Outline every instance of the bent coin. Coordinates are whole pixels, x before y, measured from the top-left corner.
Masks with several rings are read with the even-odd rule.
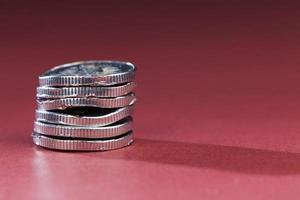
[[[130,93],[130,94],[118,97],[110,98],[97,98],[93,97],[89,98],[68,98],[60,99],[47,100],[37,99],[38,109],[48,110],[63,109],[64,109],[72,107],[82,107],[89,106],[93,107],[110,108],[116,108],[128,106],[133,104],[136,100],[135,94],[134,93]]]
[[[71,108],[64,110],[47,111],[45,110],[36,110],[36,120],[39,121],[50,123],[70,125],[79,126],[103,126],[115,123],[116,122],[131,115],[133,111],[133,106],[129,106],[116,109],[104,109],[89,107],[84,108],[80,107],[76,108]]]
[[[108,85],[112,85],[134,81],[136,68],[133,64],[128,62],[112,61],[101,61],[97,60],[95,61],[83,61],[75,62],[57,66],[49,70],[42,74],[39,78],[39,82],[41,86],[91,86]]]
[[[80,151],[102,151],[118,149],[129,145],[133,142],[133,137],[132,132],[130,132],[124,135],[118,137],[107,139],[92,139],[87,140],[79,139],[62,139],[55,137],[51,137],[38,134],[34,132],[32,135],[33,139],[33,141],[36,145],[50,149],[59,150]]]
[[[115,97],[122,96],[128,94],[132,92],[135,86],[135,82],[130,82],[125,84],[116,86],[106,87],[48,87],[44,86],[40,87],[37,87],[37,97],[40,98],[54,99],[59,98],[80,97],[84,98],[89,97]]]
[[[50,124],[48,123],[35,121],[34,124],[34,132],[44,135],[51,136],[67,137],[82,138],[108,138],[118,136],[124,134],[128,132],[132,129],[132,119],[133,118],[129,117],[120,121],[108,126],[100,127],[88,127],[70,126],[62,125]]]

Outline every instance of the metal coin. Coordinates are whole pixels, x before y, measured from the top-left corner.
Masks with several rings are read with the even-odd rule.
[[[50,123],[59,124],[78,126],[103,126],[107,125],[112,124],[131,115],[133,111],[133,106],[129,106],[116,109],[103,109],[90,107],[82,108],[84,107],[75,108],[71,108],[63,110],[48,111],[44,110],[36,110],[36,120],[38,121]]]
[[[68,126],[64,125],[50,124],[48,123],[35,121],[34,124],[34,132],[44,135],[53,136],[65,137],[82,138],[109,138],[124,134],[128,132],[132,129],[132,119],[133,118],[129,117],[120,121],[108,126],[100,127],[90,127]]]
[[[129,145],[133,142],[133,137],[132,132],[130,132],[124,135],[115,138],[105,139],[95,139],[91,140],[91,139],[87,140],[79,139],[63,139],[55,137],[51,137],[38,134],[34,132],[32,135],[33,139],[33,141],[36,145],[44,147],[50,149],[58,150],[77,151],[102,151],[118,149]]]
[[[79,86],[88,85],[92,86],[99,85],[113,85],[133,81],[135,77],[135,71],[136,69],[134,65],[128,62],[112,61],[80,61],[57,66],[49,70],[44,73],[39,77],[39,81],[41,86]]]
[[[130,93],[130,94],[123,96],[111,98],[93,98],[95,97],[89,98],[66,98],[62,99],[44,100],[38,99],[37,101],[38,105],[38,109],[49,110],[61,109],[65,109],[71,107],[84,107],[88,106],[106,108],[116,108],[128,106],[133,104],[136,100],[134,93]]]
[[[46,98],[51,99],[62,98],[77,97],[81,98],[90,97],[115,97],[122,96],[128,94],[132,92],[135,86],[135,82],[129,82],[129,83],[122,85],[107,87],[48,87],[44,86],[40,87],[37,87],[37,97],[40,98]]]

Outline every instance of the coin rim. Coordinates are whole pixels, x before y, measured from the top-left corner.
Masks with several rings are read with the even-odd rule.
[[[129,116],[133,113],[133,105],[125,107],[119,108],[113,112],[112,112],[108,114],[94,117],[86,116],[79,116],[67,114],[59,113],[55,113],[55,112],[38,109],[36,111],[36,120],[45,122],[65,125],[80,126],[104,126],[115,123],[116,122]]]
[[[84,107],[89,106],[93,107],[106,108],[116,108],[125,107],[131,105],[133,105],[136,101],[136,97],[134,93],[129,93],[129,94],[121,96],[109,98],[101,98],[97,97],[83,98],[85,97],[77,98],[72,98],[48,99],[37,99],[37,101],[38,109],[47,110],[53,110],[57,109],[62,110],[67,108],[76,107]]]
[[[74,98],[78,97],[76,98],[83,97],[81,98],[94,97],[117,97],[126,95],[134,91],[135,86],[136,88],[136,83],[134,82],[128,82],[128,83],[120,85],[121,86],[101,87],[102,86],[96,87],[59,87],[59,88],[47,86],[40,86],[36,88],[37,92],[36,97],[39,98],[48,99],[69,98],[73,97]]]
[[[133,120],[132,117],[128,117],[125,121],[119,124],[107,126],[90,127],[78,126],[71,126],[56,124],[51,124],[39,121],[34,121],[34,132],[38,133],[39,134],[51,136],[67,137],[82,138],[109,138],[121,135],[126,133],[132,130],[132,124]]]
[[[72,140],[58,139],[45,136],[34,132],[32,133],[33,143],[38,146],[44,147],[44,148],[56,150],[75,151],[105,151],[119,149],[130,145],[133,141],[133,133],[131,130],[130,132],[121,137],[116,138],[118,139],[96,140],[82,140],[78,139]]]
[[[40,86],[75,86],[94,85],[92,86],[99,85],[107,85],[105,86],[113,85],[126,82],[133,81],[135,77],[136,67],[135,65],[130,62],[121,61],[101,60],[88,60],[86,61],[78,61],[56,66],[46,71],[41,75],[39,77],[39,82]],[[81,76],[77,75],[71,76],[45,75],[42,75],[48,72],[63,68],[69,67],[73,65],[88,64],[92,63],[116,63],[129,66],[132,67],[132,71],[123,72],[112,74],[107,75],[89,76]]]

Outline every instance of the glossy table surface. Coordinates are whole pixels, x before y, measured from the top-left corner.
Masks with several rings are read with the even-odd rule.
[[[161,3],[148,1],[129,3],[122,1],[105,2],[93,1],[70,1],[65,3],[45,1],[17,2],[4,2],[0,3],[1,71],[0,87],[1,95],[0,158],[0,199],[183,199],[212,199],[265,200],[300,199],[300,64],[299,47],[300,23],[299,4],[291,1],[271,3],[267,1],[253,2],[186,2],[182,3],[174,1]],[[108,59],[132,61],[138,68],[136,93],[138,98],[134,115],[135,142],[131,147],[109,152],[79,153],[50,151],[34,146],[30,136],[33,125],[35,105],[35,90],[38,75],[52,66],[73,61],[90,59]]]

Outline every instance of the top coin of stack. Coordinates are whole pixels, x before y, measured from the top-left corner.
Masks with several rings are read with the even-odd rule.
[[[37,145],[52,149],[86,151],[109,150],[120,148],[128,145],[133,142],[132,121],[131,115],[133,111],[133,105],[136,100],[135,94],[133,93],[136,68],[133,64],[127,62],[111,61],[84,61],[82,62],[76,62],[58,66],[51,69],[42,74],[39,78],[40,85],[37,89],[37,98],[38,108],[36,111],[36,120],[34,124],[33,141]]]

